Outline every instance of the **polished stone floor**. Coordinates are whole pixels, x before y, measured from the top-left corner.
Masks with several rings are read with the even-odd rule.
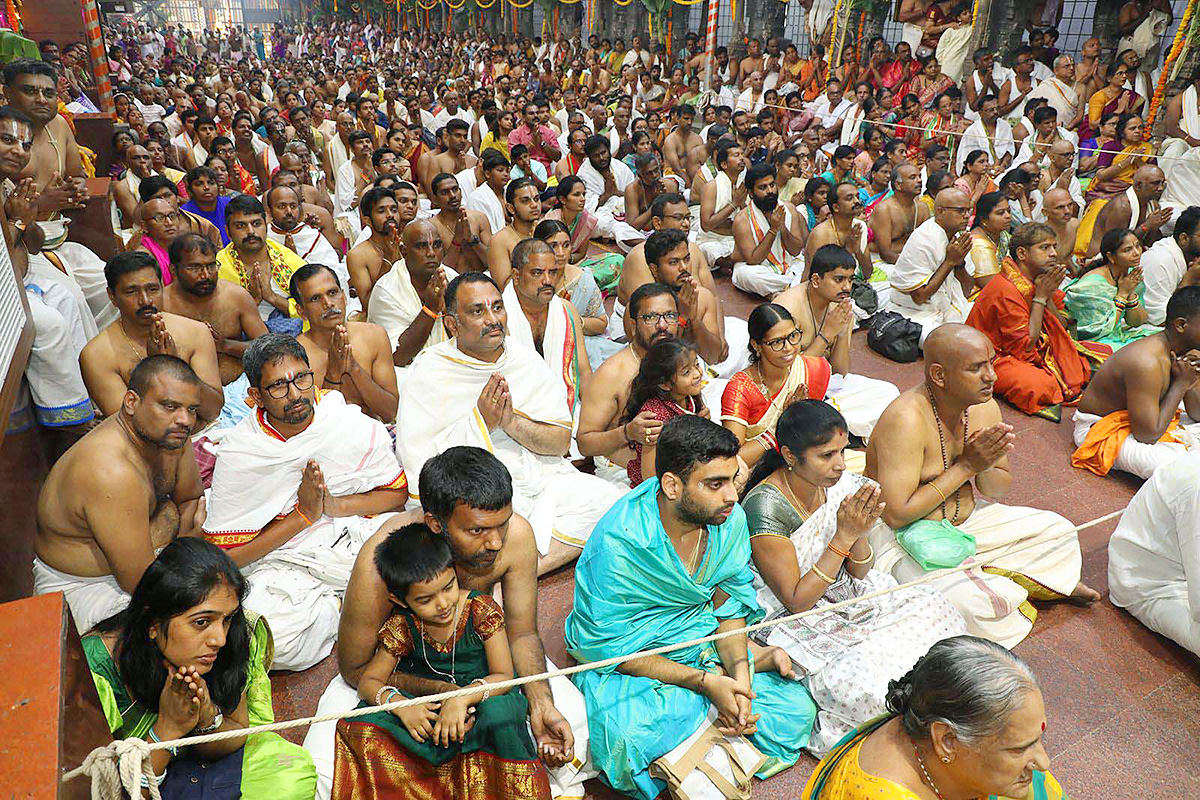
[[[1042,607],[1033,633],[1015,649],[1038,673],[1048,714],[1047,744],[1054,774],[1072,797],[1100,800],[1200,797],[1200,666],[1192,655],[1149,631],[1105,599],[1087,609],[1064,605]],[[1061,424],[1032,418],[1003,405],[1005,420],[1014,426],[1018,438],[1011,461],[1015,478],[1005,503],[1052,509],[1078,524],[1124,508],[1139,484],[1132,477],[1115,473],[1105,479],[1072,468],[1068,461],[1072,449],[1069,413]],[[539,625],[548,655],[558,664],[570,663],[563,646],[563,622],[571,606],[574,583],[570,567],[542,579],[539,594]],[[318,697],[336,670],[332,657],[302,674],[277,674],[272,679],[277,720],[314,714]],[[921,363],[901,365],[882,359],[867,348],[864,333],[859,332],[852,342],[854,372],[892,381],[903,390],[921,381]],[[1084,580],[1107,597],[1107,542],[1116,520],[1080,532]],[[805,758],[792,769],[755,787],[755,798],[798,799],[815,761]],[[756,301],[732,287],[726,276],[716,279],[728,315],[745,317]],[[595,800],[620,797],[594,780],[588,787]],[[288,738],[301,741],[302,729]]]

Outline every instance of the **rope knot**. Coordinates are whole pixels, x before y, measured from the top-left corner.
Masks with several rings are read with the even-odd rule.
[[[96,748],[88,754],[81,765],[65,774],[63,779],[67,780],[86,774],[91,780],[91,800],[121,800],[122,796],[141,797],[141,779],[144,775],[149,781],[151,800],[159,800],[160,794],[154,775],[150,759],[150,744],[141,738],[132,737],[113,741],[107,745]]]

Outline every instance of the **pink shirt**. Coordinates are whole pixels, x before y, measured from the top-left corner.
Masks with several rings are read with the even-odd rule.
[[[536,139],[533,131],[527,125],[523,124],[511,132],[508,137],[509,149],[518,144],[525,145],[529,150],[531,157],[541,163],[549,170],[552,164],[552,160],[547,151],[542,146],[540,142],[544,141],[557,144],[557,137],[552,128],[543,125],[539,126]]]

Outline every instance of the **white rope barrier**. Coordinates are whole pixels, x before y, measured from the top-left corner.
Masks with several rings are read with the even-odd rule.
[[[964,131],[936,128],[929,128],[900,121],[896,122],[873,121],[864,119],[861,121],[877,128],[906,128],[936,135],[964,137],[968,134]],[[792,112],[798,111],[785,105],[771,104],[763,102],[757,102],[756,107],[777,109]],[[1157,160],[1165,160],[1176,161],[1193,160],[1185,156],[1174,156],[1152,155],[1147,157]],[[986,137],[972,132],[971,136],[975,139],[993,142],[1001,141],[999,137]],[[1018,140],[1014,138],[1011,140],[1018,153],[1021,146],[1029,143],[1029,138]],[[710,89],[701,92],[701,96],[716,94]],[[1046,143],[1038,142],[1039,145],[1047,145],[1053,143]],[[1110,151],[1101,151],[1097,148],[1096,152],[1112,152]],[[1113,152],[1114,156],[1121,153]],[[799,109],[802,113],[806,109]],[[782,135],[781,130],[776,132]],[[1079,145],[1075,145],[1077,150]]]
[[[115,794],[109,792],[119,768],[120,783],[132,798],[140,796],[140,777],[151,773],[150,753],[155,750],[211,743],[259,733],[276,732],[339,719],[350,719],[375,713],[442,701],[479,692],[477,685],[446,692],[332,713],[158,742],[150,742],[135,738],[120,740],[93,750],[81,765],[63,774],[64,782],[86,774],[92,775],[92,800],[115,800],[120,797],[119,786]],[[986,563],[977,562],[929,572],[911,581],[817,608],[683,642],[494,683],[487,685],[492,692],[511,689],[557,677],[616,666],[636,659],[665,654],[793,622],[810,616],[827,613],[972,569],[985,570]],[[1026,542],[1019,540],[1000,553],[995,554],[988,560],[997,560],[1058,540],[1076,536],[1080,531],[1103,524],[1124,514],[1123,508],[1071,528],[1058,536]],[[150,780],[152,796],[157,794],[154,780]]]

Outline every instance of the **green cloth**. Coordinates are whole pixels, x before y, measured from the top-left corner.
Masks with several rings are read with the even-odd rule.
[[[356,718],[351,722],[372,724],[387,730],[404,750],[434,765],[446,763],[463,754],[481,751],[509,760],[532,761],[539,758],[526,724],[529,704],[521,690],[512,690],[476,704],[476,722],[461,743],[452,742],[449,747],[442,747],[429,740],[418,742],[412,738],[401,721],[390,712],[380,712]],[[407,628],[408,640],[413,643],[414,652],[399,659],[395,672],[446,682],[451,674],[456,685],[465,686],[490,674],[483,639],[474,624],[473,615],[465,623],[465,630],[450,652],[443,653],[422,638],[420,628],[410,611],[398,609],[397,614]],[[362,702],[360,708],[373,704]]]
[[[1117,288],[1097,272],[1093,271],[1071,282],[1065,289],[1065,305],[1070,315],[1077,324],[1077,340],[1095,342],[1109,345],[1115,350],[1128,343],[1158,333],[1162,328],[1147,324],[1135,327],[1129,326],[1115,304]],[[1145,286],[1140,284],[1137,291],[1139,299],[1144,294]]]
[[[963,531],[945,519],[935,521],[922,519],[897,529],[895,533],[899,544],[925,571],[957,567],[976,553],[976,542],[975,537]]]
[[[312,800],[316,790],[316,771],[311,757],[304,748],[286,741],[275,732],[248,735],[243,751],[241,791],[244,799],[267,798],[271,800]],[[117,666],[99,634],[90,634],[82,638],[82,645],[109,727],[115,738],[145,738],[159,716],[132,698],[119,674]],[[250,726],[274,722],[268,669],[273,647],[271,634],[264,619],[247,620],[253,626],[245,694]]]
[[[0,63],[8,63],[20,58],[27,58],[40,60],[40,53],[35,42],[10,31],[0,29]]]

